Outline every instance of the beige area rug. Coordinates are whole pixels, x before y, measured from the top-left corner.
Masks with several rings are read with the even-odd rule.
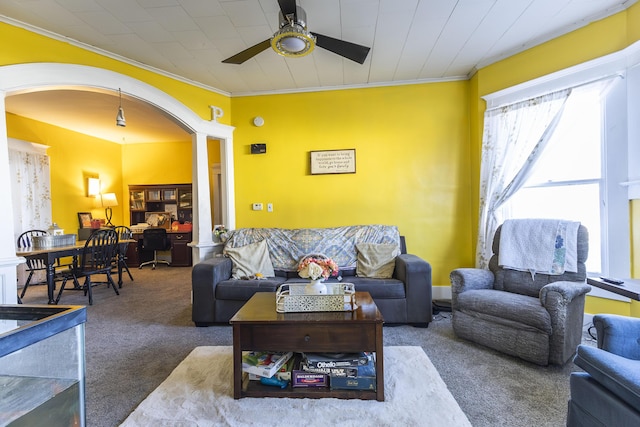
[[[344,400],[333,398],[318,399],[270,398],[246,398],[234,400],[232,396],[232,347],[228,346],[196,347],[158,388],[151,393],[121,425],[126,427],[171,426],[361,426],[472,426],[449,391],[433,365],[420,347],[409,346],[385,347],[384,357],[385,377],[385,401]]]

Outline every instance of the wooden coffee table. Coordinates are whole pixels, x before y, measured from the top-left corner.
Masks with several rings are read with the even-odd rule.
[[[327,397],[384,401],[383,336],[383,326],[384,320],[369,293],[356,291],[355,298],[358,308],[352,312],[324,312],[280,313],[276,312],[276,293],[258,292],[230,319],[233,329],[234,398],[258,397],[322,398]],[[257,381],[242,382],[242,352],[251,350],[261,351],[326,352],[342,353],[367,351],[376,353],[376,391],[362,390],[331,390],[327,388],[294,388],[289,385],[286,389],[261,384]]]

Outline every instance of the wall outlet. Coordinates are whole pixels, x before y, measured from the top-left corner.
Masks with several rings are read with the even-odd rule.
[[[254,211],[258,211],[263,210],[263,204],[261,203],[253,203],[253,205],[252,206]]]
[[[273,205],[272,203],[268,203],[267,206],[267,211],[269,212],[273,212]]]

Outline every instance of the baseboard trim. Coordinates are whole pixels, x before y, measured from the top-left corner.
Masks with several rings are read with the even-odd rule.
[[[452,296],[451,287],[449,286],[433,286],[432,289],[432,300],[450,300]]]

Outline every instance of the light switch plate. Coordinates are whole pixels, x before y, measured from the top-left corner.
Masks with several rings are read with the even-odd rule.
[[[253,203],[253,209],[254,211],[258,211],[263,209],[263,204],[261,203]]]

